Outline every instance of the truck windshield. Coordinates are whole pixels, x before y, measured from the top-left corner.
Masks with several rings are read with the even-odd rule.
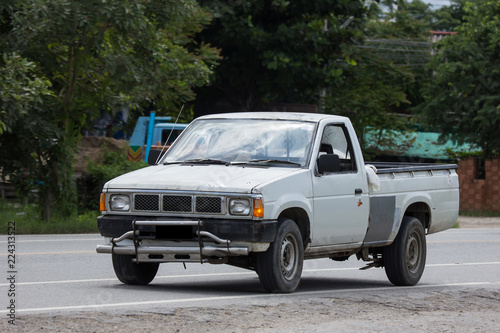
[[[161,162],[166,164],[171,163],[194,162],[199,163],[204,161],[208,163],[255,164],[275,164],[281,166],[304,166],[307,162],[315,128],[315,123],[298,121],[251,119],[204,119],[193,122],[176,142],[168,151]]]

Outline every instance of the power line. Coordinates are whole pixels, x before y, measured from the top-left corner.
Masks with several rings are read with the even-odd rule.
[[[372,43],[376,43],[397,44],[408,45],[423,46],[429,46],[433,43],[428,42],[418,41],[410,41],[398,39],[386,39],[376,38],[374,39],[366,39],[365,42]]]
[[[378,50],[385,50],[390,51],[397,52],[401,51],[402,52],[423,53],[429,53],[429,51],[420,50],[406,49],[402,49],[386,48],[374,46],[365,46],[361,45],[356,47],[361,48]]]

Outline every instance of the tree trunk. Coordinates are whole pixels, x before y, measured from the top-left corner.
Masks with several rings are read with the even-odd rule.
[[[43,221],[48,222],[53,216],[54,199],[54,195],[52,190],[49,186],[44,192],[46,192],[42,196],[43,200],[42,205],[42,215]]]

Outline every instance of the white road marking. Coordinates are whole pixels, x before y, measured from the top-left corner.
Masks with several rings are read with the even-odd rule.
[[[172,279],[181,278],[179,279],[194,278],[219,277],[226,276],[237,276],[256,275],[256,272],[227,272],[225,273],[216,273],[194,274],[186,274],[162,276],[156,276],[154,280],[163,279]],[[117,278],[106,278],[102,279],[92,279],[70,280],[47,281],[22,282],[15,284],[19,286],[24,285],[34,285],[57,284],[82,283],[95,282],[105,282],[114,281],[118,282]],[[458,263],[436,264],[427,264],[426,267],[437,267],[460,266],[490,265],[500,265],[500,262],[481,262],[477,263]],[[361,267],[350,267],[346,268],[335,268],[313,269],[305,269],[302,271],[308,273],[321,272],[347,271],[358,270]],[[0,287],[9,286],[9,283],[2,283]]]
[[[17,237],[16,235],[16,243],[29,243],[44,242],[42,243],[51,242],[64,242],[83,241],[103,241],[103,237],[95,238],[75,238],[55,239],[22,239],[23,237],[22,235],[18,235]],[[7,243],[7,241],[0,241],[0,243]]]
[[[187,298],[163,300],[147,301],[129,302],[105,304],[95,304],[53,307],[22,309],[16,309],[16,312],[22,313],[35,312],[60,311],[84,310],[91,309],[100,310],[104,308],[115,308],[122,307],[170,304],[192,303],[207,302],[213,302],[225,300],[247,299],[264,298],[284,298],[322,294],[323,297],[326,294],[353,293],[354,292],[358,293],[363,291],[374,292],[372,291],[396,290],[394,286],[386,287],[363,288],[355,289],[343,289],[327,290],[303,292],[297,292],[290,294],[270,294],[248,295],[226,296]],[[460,287],[479,286],[500,284],[500,280],[496,282],[475,282],[457,283],[426,285],[421,285],[406,287],[397,287],[397,290],[410,289],[440,288],[447,287]],[[8,310],[2,310],[0,313],[8,313]]]
[[[466,263],[456,262],[458,263],[439,264],[426,264],[426,267],[436,267],[455,266],[460,265],[465,266],[484,265],[496,265],[500,264],[500,262],[486,262],[470,263]]]
[[[154,280],[161,279],[173,279],[178,278],[185,279],[185,278],[204,277],[225,276],[232,275],[255,275],[255,272],[234,272],[230,273],[222,273],[200,274],[188,274],[182,275],[160,276],[156,276]],[[73,280],[47,281],[33,282],[24,282],[18,283],[15,285],[34,285],[55,284],[78,283],[97,282],[101,282],[114,281],[118,282],[117,278],[109,278],[105,279],[95,279]],[[0,286],[7,286],[10,284],[0,284]]]

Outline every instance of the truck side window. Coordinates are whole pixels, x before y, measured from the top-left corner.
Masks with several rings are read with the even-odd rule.
[[[341,172],[350,172],[357,171],[355,162],[351,152],[352,151],[350,142],[349,137],[345,128],[343,125],[329,125],[325,127],[322,138],[319,154],[334,154],[339,156],[341,165]]]
[[[169,129],[165,129],[162,131],[162,135],[161,144],[171,145],[175,140],[182,132],[184,130],[175,129],[173,130]],[[169,138],[169,142],[167,144],[166,142],[167,138]],[[169,137],[170,135],[170,139]]]

